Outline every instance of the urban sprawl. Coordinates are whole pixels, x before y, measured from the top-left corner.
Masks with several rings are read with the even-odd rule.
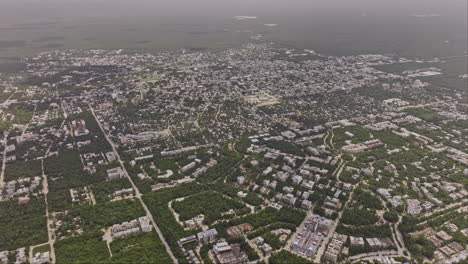
[[[230,264],[255,263],[462,263],[468,256],[467,186],[468,170],[468,104],[466,90],[443,87],[440,81],[447,74],[441,66],[445,59],[424,60],[377,54],[336,57],[323,55],[310,50],[298,50],[259,41],[236,48],[214,51],[189,49],[148,54],[136,54],[121,50],[58,50],[23,59],[25,70],[0,74],[0,161],[0,263],[211,263]],[[467,74],[450,77],[467,84]]]

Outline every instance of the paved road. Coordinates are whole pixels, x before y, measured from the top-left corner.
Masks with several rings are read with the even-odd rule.
[[[7,153],[6,148],[7,144],[8,132],[7,132],[5,133],[4,134],[4,139],[3,143],[4,147],[2,163],[2,165],[0,173],[0,201],[4,200],[3,199],[2,193],[3,193],[4,184],[4,180],[6,161],[6,155]]]
[[[90,104],[88,105],[93,115],[103,134],[110,145],[117,159],[121,166],[126,177],[127,177],[135,191],[137,199],[139,200],[145,211],[147,216],[150,220],[157,233],[174,263],[178,263],[178,262],[173,253],[162,233],[157,225],[154,220],[152,215],[150,211],[142,199],[142,195],[130,176],[127,171],[121,158],[112,141],[110,140],[101,123],[96,116],[94,110]]]
[[[29,258],[29,263],[33,263],[33,253],[34,249],[41,246],[48,245],[49,243],[50,242],[46,242],[44,243],[32,246],[29,247],[29,255],[28,260]]]
[[[53,145],[54,144],[50,144],[44,155],[43,159],[41,161],[42,172],[43,184],[43,190],[46,208],[47,229],[48,233],[48,242],[43,244],[34,246],[35,247],[47,244],[49,244],[50,250],[50,262],[53,264],[57,263],[56,262],[56,258],[54,245],[56,240],[55,231],[52,227],[53,225],[53,220],[49,215],[48,206],[48,202],[47,197],[49,189],[48,188],[48,181],[46,173],[45,175],[44,164],[44,160],[48,155]],[[64,119],[60,127],[61,129],[64,125],[66,120]],[[30,259],[32,259],[32,247],[30,250]],[[66,114],[65,110],[63,110],[65,114],[66,116]]]
[[[21,138],[23,138],[23,137],[30,125],[34,119],[38,105],[36,104],[34,109],[33,112],[32,116],[30,120],[24,129],[21,134]]]
[[[392,224],[390,222],[391,233],[392,231],[392,238],[394,242],[395,240],[395,246],[397,247],[398,255],[402,257],[407,257],[409,256],[405,256],[403,252],[406,251],[410,252],[406,249],[403,238],[398,228],[399,224],[401,223],[402,219],[401,215],[400,214],[398,220],[396,223]],[[381,219],[386,221],[383,217],[384,212],[390,210],[388,207],[386,202],[379,196],[377,196],[377,199],[383,204],[384,208],[381,215],[379,215]]]
[[[429,220],[432,220],[430,219],[440,216],[432,216],[435,214],[441,211],[447,210],[451,208],[463,205],[463,203],[467,201],[468,199],[463,199],[462,201],[455,203],[449,204],[451,205],[446,205],[446,206],[425,214],[424,217],[429,217]],[[417,224],[418,225],[422,225],[426,224],[428,220],[426,220],[424,221]],[[463,208],[462,206],[461,208]]]
[[[334,131],[332,126],[331,131],[331,133],[330,144],[332,148],[333,151],[336,151],[333,141],[334,135]]]
[[[339,178],[342,172],[346,166],[347,164],[347,162],[342,160],[340,156],[340,162],[338,167],[335,174],[334,172],[332,175],[336,176],[337,181],[340,182],[341,182]]]
[[[393,250],[386,250],[384,251],[379,251],[367,253],[360,254],[349,257],[350,260],[354,260],[372,257],[381,257],[385,256],[392,257],[401,257],[401,256],[397,251]]]
[[[337,218],[330,229],[328,234],[322,241],[319,248],[318,248],[316,253],[315,253],[313,261],[316,263],[320,263],[320,261],[324,253],[327,246],[335,232],[336,229],[341,219],[343,212],[346,207],[346,206],[352,199],[353,194],[356,187],[354,187],[350,193],[350,194],[347,200],[344,204],[342,208],[344,209],[340,211],[339,213],[338,211],[338,216]],[[342,172],[343,168],[346,166],[347,162],[343,162],[341,169],[337,172],[336,177],[337,175],[337,181],[340,182],[339,177]]]
[[[394,233],[397,243],[399,242],[401,245],[401,247],[399,247],[399,253],[404,256],[404,252],[405,251],[409,253],[407,254],[410,254],[405,245],[403,237],[398,227],[402,220],[402,216],[399,216],[399,220],[395,223],[393,227],[395,231]],[[405,256],[405,257],[409,257],[407,256]]]
[[[52,264],[56,263],[55,248],[54,250],[55,236],[53,228],[52,230],[53,223],[53,219],[49,216],[48,205],[47,197],[49,189],[48,188],[48,182],[47,177],[44,170],[44,161],[42,158],[41,163],[42,170],[43,186],[43,192],[45,201],[46,209],[47,228],[48,234],[48,243],[50,247],[50,261]]]
[[[315,207],[313,207],[308,210],[304,219],[301,223],[296,229],[296,232],[291,235],[289,239],[286,241],[285,246],[286,249],[290,249],[293,242],[304,227],[306,222],[310,219],[309,218],[313,216],[313,208]]]

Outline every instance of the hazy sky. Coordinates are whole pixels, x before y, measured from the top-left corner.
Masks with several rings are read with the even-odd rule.
[[[170,16],[186,15],[201,16],[215,16],[232,14],[247,15],[277,14],[290,15],[301,13],[338,15],[343,12],[358,12],[373,13],[381,15],[399,15],[417,13],[431,13],[442,14],[449,19],[456,18],[461,19],[466,18],[467,0],[0,0],[0,22],[5,23],[22,20],[55,19],[55,18],[68,19],[95,17]]]
[[[355,50],[351,52],[400,52],[411,55],[420,50],[429,56],[441,56],[445,54],[458,54],[466,52],[467,40],[467,0],[0,0],[0,42],[19,41],[23,47],[12,47],[11,42],[0,46],[0,56],[7,54],[32,54],[45,48],[150,48],[157,49],[189,47],[205,47],[231,45],[250,39],[248,35],[235,33],[249,31],[253,34],[264,33],[269,40],[299,47],[316,48],[325,52]],[[232,17],[237,15],[258,16],[258,21],[237,21]],[[280,25],[275,28],[265,28],[264,23],[276,23]]]

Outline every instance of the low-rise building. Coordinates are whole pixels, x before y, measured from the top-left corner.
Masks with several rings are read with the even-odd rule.
[[[361,246],[363,247],[365,245],[364,240],[362,237],[357,237],[352,236],[348,237],[350,238],[350,245],[353,246]]]
[[[42,264],[49,263],[50,261],[50,253],[48,250],[47,252],[39,253],[41,252],[36,253],[33,258],[32,263],[33,264]]]
[[[248,257],[245,253],[241,251],[240,246],[239,244],[234,244],[230,245],[226,242],[221,242],[216,244],[215,244],[213,248],[213,253],[215,254],[217,261],[221,264],[243,264],[248,262]]]
[[[348,237],[346,235],[342,235],[337,233],[335,233],[332,239],[328,245],[327,249],[324,254],[324,258],[329,261],[333,263],[335,263],[338,261],[338,257],[341,253],[341,251],[346,242]]]
[[[419,201],[415,199],[408,199],[407,202],[407,213],[410,215],[417,215],[421,213],[422,209],[422,208]]]
[[[204,244],[211,243],[217,240],[218,236],[218,233],[216,229],[211,229],[197,233],[197,238],[200,243]]]
[[[110,180],[121,178],[125,177],[125,175],[121,167],[119,167],[121,166],[110,169],[107,170],[107,179]]]

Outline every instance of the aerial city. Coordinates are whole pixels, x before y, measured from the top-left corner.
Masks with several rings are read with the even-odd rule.
[[[53,22],[9,22],[13,17],[27,12],[14,1],[6,0],[0,10],[0,52],[0,264],[109,263],[275,264],[362,263],[468,263],[468,73],[467,34],[451,38],[452,31],[443,33],[439,43],[405,49],[409,39],[393,46],[374,48],[357,44],[343,35],[323,36],[327,43],[314,40],[282,40],[295,23],[282,27],[280,18],[268,20],[248,12],[224,17],[217,31],[208,26],[162,25],[174,47],[158,46],[158,38],[141,41],[107,43],[98,39],[110,29],[92,29],[79,22],[73,28],[70,18]],[[418,13],[407,7],[409,27],[436,27],[445,5],[461,11],[461,28],[466,30],[467,1],[448,0],[429,13]],[[83,6],[72,0],[25,1],[31,2],[31,16],[43,15],[42,5],[72,12],[82,12],[111,2],[87,0]],[[113,33],[116,39],[148,34],[137,28]],[[121,9],[133,3],[119,0],[113,10]],[[356,11],[360,20],[381,19]],[[299,9],[285,7],[285,13],[291,16]],[[329,38],[346,38],[342,44],[333,43]],[[202,4],[218,6],[224,4],[201,0]],[[303,9],[315,7],[312,1],[304,4]],[[140,4],[152,6],[164,1],[146,2]],[[299,38],[300,32],[291,32],[289,38]],[[82,33],[80,44],[72,40]],[[461,49],[450,43],[461,41]],[[372,2],[357,0],[363,6]]]

